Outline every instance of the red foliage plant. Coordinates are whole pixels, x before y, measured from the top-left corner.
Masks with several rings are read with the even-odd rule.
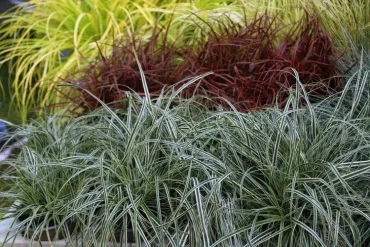
[[[144,44],[134,39],[129,42],[114,46],[112,56],[108,57],[101,56],[100,60],[92,64],[84,72],[84,76],[77,80],[69,80],[69,82],[80,85],[106,103],[113,103],[112,107],[124,107],[124,103],[116,101],[124,99],[127,90],[132,90],[140,94],[144,93],[137,63],[134,56],[133,47],[137,52],[139,61],[144,71],[149,91],[155,96],[166,85],[173,85],[184,79],[193,77],[211,71],[215,73],[202,79],[198,84],[194,84],[186,88],[181,95],[185,97],[190,97],[195,94],[205,94],[215,101],[227,107],[222,98],[226,99],[234,105],[239,111],[248,111],[277,104],[283,108],[287,98],[287,89],[296,86],[296,79],[293,74],[291,68],[295,69],[299,74],[301,82],[310,93],[325,96],[339,88],[339,73],[336,67],[336,61],[340,56],[334,47],[331,39],[328,34],[321,30],[317,19],[306,14],[299,23],[294,23],[288,28],[279,26],[279,20],[265,14],[254,18],[249,24],[246,19],[244,25],[232,23],[220,22],[217,27],[210,26],[209,31],[204,31],[204,36],[198,40],[200,47],[195,48],[176,44],[169,45],[166,41],[166,32],[160,37],[161,31],[154,30],[149,42]],[[79,105],[91,110],[99,106],[98,101],[82,90],[82,98],[80,97]],[[278,39],[281,41],[278,46],[274,45]],[[289,30],[282,34],[283,30]]]
[[[194,94],[194,90],[199,90],[199,93],[205,92],[216,97],[225,98],[236,106],[237,110],[246,111],[278,104],[282,108],[287,100],[287,89],[296,86],[296,79],[293,73],[292,68],[298,72],[301,82],[310,93],[325,96],[339,88],[339,73],[335,65],[340,56],[336,50],[328,34],[320,29],[317,18],[311,17],[307,14],[299,23],[291,24],[286,33],[281,34],[284,27],[280,27],[277,18],[271,18],[266,14],[256,18],[250,23],[245,22],[245,27],[240,27],[230,24],[220,23],[218,32],[207,32],[207,40],[203,42],[200,52],[187,60],[186,65],[191,75],[198,75],[208,71],[213,71],[213,74],[203,79],[201,86],[201,90],[191,86],[186,90],[188,95]],[[276,49],[274,43],[284,37]]]
[[[148,43],[143,43],[139,40],[133,38],[128,41],[117,41],[113,48],[111,56],[107,57],[100,54],[100,59],[91,64],[83,71],[83,75],[78,79],[68,79],[67,82],[81,87],[79,96],[71,99],[77,104],[77,108],[82,108],[86,110],[92,110],[100,106],[100,104],[95,97],[108,104],[113,108],[125,108],[125,99],[127,91],[133,91],[143,95],[144,91],[138,64],[135,58],[134,48],[144,72],[149,91],[154,97],[167,84],[172,84],[180,80],[178,75],[176,75],[176,69],[182,58],[183,53],[182,48],[171,45],[166,42],[167,33],[154,30]],[[91,94],[87,93],[85,90],[89,91]]]

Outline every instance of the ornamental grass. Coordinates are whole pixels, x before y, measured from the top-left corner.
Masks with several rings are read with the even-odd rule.
[[[59,114],[28,124],[23,130],[29,138],[29,144],[23,147],[20,156],[5,163],[14,169],[0,178],[14,180],[14,185],[0,196],[11,198],[20,202],[12,215],[20,220],[11,228],[17,233],[32,226],[37,229],[30,239],[37,243],[42,227],[56,221],[60,231],[67,229],[71,221],[74,227],[66,235],[68,245],[97,246],[112,242],[114,246],[130,246],[123,236],[132,228],[135,241],[143,246],[238,246],[262,247],[327,246],[367,246],[369,240],[370,208],[368,194],[370,149],[369,144],[369,71],[360,66],[348,81],[342,91],[314,104],[295,70],[296,88],[292,89],[284,109],[276,107],[245,113],[234,110],[209,109],[196,100],[178,97],[182,89],[153,99],[149,93],[142,73],[144,96],[128,92],[126,109],[113,110],[100,100],[101,108],[77,118],[71,117],[60,126]],[[187,86],[207,78],[202,76],[188,82]],[[117,228],[122,237],[114,238]],[[306,105],[300,108],[300,101],[305,101]]]
[[[289,89],[296,86],[294,75],[290,72],[293,67],[298,73],[302,82],[311,95],[329,95],[340,88],[340,74],[336,64],[341,55],[336,49],[330,36],[319,27],[318,20],[307,13],[300,22],[291,24],[289,29],[280,23],[277,16],[271,17],[266,14],[249,19],[245,19],[242,25],[236,24],[231,20],[218,22],[216,26],[203,20],[208,27],[209,31],[203,30],[202,38],[196,41],[198,45],[194,48],[190,45],[171,44],[167,42],[168,29],[155,29],[147,43],[139,39],[117,43],[112,48],[112,56],[101,55],[99,59],[82,71],[83,75],[77,79],[66,80],[67,82],[80,86],[82,97],[78,96],[73,98],[78,108],[93,109],[101,105],[96,99],[97,98],[108,104],[120,100],[124,100],[126,91],[133,91],[141,95],[144,93],[134,52],[138,52],[138,60],[142,65],[149,90],[153,96],[159,95],[164,88],[175,85],[181,86],[180,81],[184,78],[191,78],[197,75],[209,72],[213,74],[190,86],[183,90],[181,95],[186,98],[196,95],[203,95],[218,104],[222,103],[225,108],[224,97],[242,112],[271,106],[278,104],[281,108],[285,105]],[[278,37],[284,37],[276,48],[274,43]],[[120,106],[124,107],[125,101],[121,101]],[[87,94],[84,90],[91,92],[94,96]]]

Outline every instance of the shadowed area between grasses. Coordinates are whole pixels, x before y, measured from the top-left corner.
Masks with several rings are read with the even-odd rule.
[[[15,124],[19,124],[21,122],[19,114],[14,105],[11,104],[12,97],[11,92],[11,80],[8,73],[7,68],[7,64],[3,64],[0,68],[0,84],[1,82],[0,91],[0,119],[4,119]]]

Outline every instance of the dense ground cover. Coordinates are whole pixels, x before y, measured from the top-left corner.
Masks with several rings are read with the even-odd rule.
[[[369,5],[363,0],[343,1],[221,1],[217,0],[175,1],[111,1],[107,6],[106,1],[32,0],[27,9],[18,9],[1,30],[0,53],[1,63],[9,63],[9,72],[15,76],[10,85],[23,122],[30,116],[41,115],[17,130],[12,138],[28,137],[28,143],[21,148],[20,153],[0,163],[0,215],[4,215],[15,201],[12,217],[18,219],[10,228],[18,233],[32,229],[31,241],[39,241],[45,227],[53,225],[72,247],[79,240],[82,246],[104,246],[108,240],[118,246],[124,246],[133,241],[144,246],[248,246],[252,247],[335,246],[369,247],[370,243],[370,202],[368,194],[370,177],[370,58],[368,50]],[[57,83],[72,83],[69,87],[56,87]],[[2,89],[10,88],[2,82]]]
[[[135,37],[130,41],[117,42],[112,48],[112,56],[104,56],[102,53],[100,58],[90,64],[83,72],[82,76],[75,76],[66,81],[80,87],[81,93],[70,97],[79,111],[94,109],[100,105],[96,98],[106,103],[117,102],[112,107],[124,107],[124,101],[116,102],[124,99],[126,91],[133,91],[140,94],[144,93],[139,69],[134,54],[133,46],[138,53],[138,60],[143,68],[148,88],[153,97],[160,95],[160,91],[165,87],[176,85],[180,87],[183,83],[178,83],[185,78],[189,78],[208,72],[214,73],[204,78],[198,83],[191,85],[181,92],[181,97],[191,97],[195,95],[205,95],[228,108],[223,99],[227,99],[240,111],[250,111],[255,109],[278,105],[283,108],[286,102],[289,88],[296,86],[295,77],[289,70],[293,68],[297,70],[301,81],[306,87],[310,95],[329,95],[340,89],[340,75],[337,63],[341,56],[334,46],[330,37],[318,26],[318,19],[307,14],[299,22],[288,25],[283,25],[277,16],[264,15],[252,17],[239,24],[235,24],[232,20],[223,20],[211,23],[203,20],[210,30],[203,30],[203,35],[198,39],[192,38],[198,45],[171,44],[167,42],[170,26],[161,31],[158,26],[154,30],[148,42]],[[275,44],[277,39],[281,39],[280,43]],[[94,96],[84,90],[91,92]]]
[[[111,239],[116,229],[133,228],[136,239],[148,246],[156,242],[163,243],[170,241],[169,246],[289,246],[366,246],[369,236],[369,199],[367,195],[369,172],[369,85],[368,70],[360,68],[348,81],[343,91],[315,104],[310,103],[308,95],[296,74],[297,89],[292,91],[283,110],[276,107],[248,113],[233,111],[215,110],[211,111],[193,99],[186,100],[177,97],[180,91],[152,99],[146,90],[145,97],[134,94],[127,94],[126,110],[112,110],[102,102],[103,107],[86,115],[68,120],[62,126],[58,125],[58,114],[40,122],[34,121],[26,127],[30,141],[17,159],[6,162],[15,169],[14,185],[6,195],[23,203],[18,209],[14,216],[30,215],[13,229],[18,231],[37,222],[43,224],[58,221],[61,228],[67,228],[67,223],[73,221],[75,225],[74,232],[88,239],[84,246],[93,246]],[[307,101],[304,108],[299,107],[301,100]]]
[[[352,54],[358,55],[357,50],[363,44],[368,51],[369,46],[368,42],[370,26],[368,1],[358,0],[344,2],[335,0],[324,2],[315,0],[303,1],[297,0],[277,1],[273,0],[263,1],[258,0],[248,1],[239,0],[235,1],[203,0],[189,1],[112,1],[107,5],[105,0],[82,1],[78,2],[71,0],[56,0],[46,1],[32,0],[31,3],[26,3],[14,12],[2,16],[5,20],[0,30],[1,37],[0,54],[2,62],[10,61],[9,72],[15,75],[12,89],[12,93],[23,123],[30,117],[30,112],[42,115],[42,110],[48,106],[55,111],[60,110],[57,105],[63,101],[55,87],[61,77],[65,77],[77,68],[81,68],[98,57],[99,48],[105,55],[109,54],[110,48],[115,39],[125,38],[134,33],[146,40],[156,24],[161,28],[169,26],[168,41],[197,45],[197,41],[209,27],[221,20],[228,20],[236,24],[243,24],[246,16],[251,19],[257,13],[266,13],[270,16],[278,15],[286,25],[300,21],[306,10],[320,19],[319,25],[329,32],[339,50]],[[108,51],[103,48],[108,46]]]

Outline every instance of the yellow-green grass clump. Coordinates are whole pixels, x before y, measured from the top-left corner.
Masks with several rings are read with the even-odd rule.
[[[156,8],[156,2],[152,1],[93,0],[89,1],[57,0],[43,1],[31,0],[27,6],[34,8],[31,10],[24,5],[17,7],[14,11],[3,15],[4,20],[0,32],[2,39],[0,43],[0,54],[2,66],[9,65],[9,71],[14,75],[13,88],[14,99],[21,114],[22,121],[25,122],[31,110],[39,110],[46,106],[54,106],[61,101],[54,89],[57,81],[71,73],[77,68],[81,67],[88,61],[97,57],[99,53],[98,45],[103,53],[105,45],[111,45],[113,40],[125,36],[129,30],[141,29],[141,31],[150,30],[156,19],[156,12],[145,10],[145,8]]]

